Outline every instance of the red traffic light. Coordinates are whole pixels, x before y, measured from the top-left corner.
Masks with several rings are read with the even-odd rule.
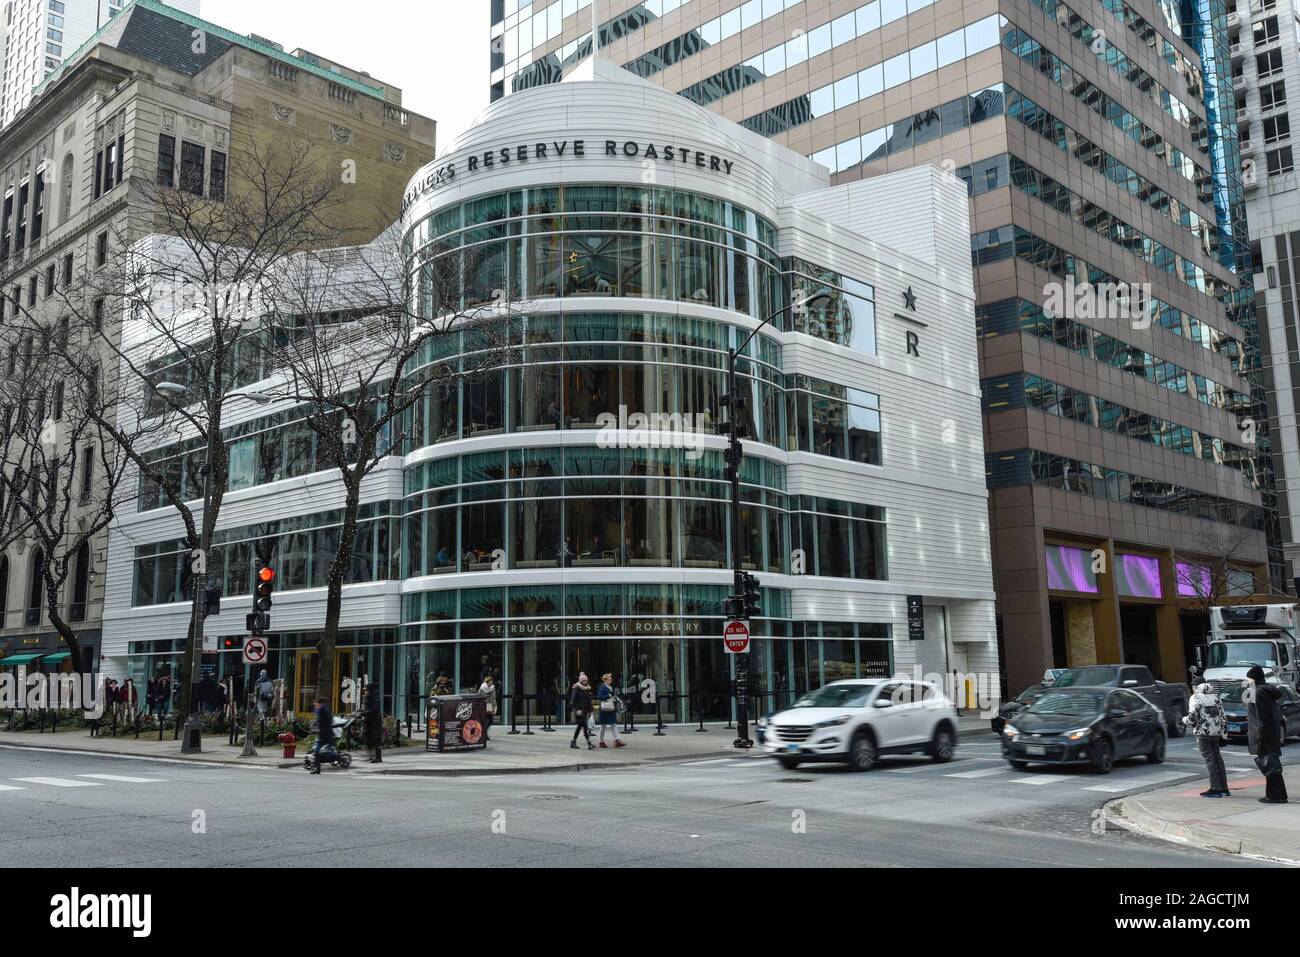
[[[258,578],[261,583],[268,584],[274,580],[275,576],[274,570],[268,566],[263,566],[258,572]]]

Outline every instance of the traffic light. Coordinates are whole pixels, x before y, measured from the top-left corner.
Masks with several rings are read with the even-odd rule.
[[[204,597],[204,618],[220,614],[220,604],[222,596],[222,588],[205,588]]]
[[[738,620],[744,617],[744,609],[743,598],[735,596],[728,596],[724,601],[724,614],[728,620]]]
[[[749,619],[761,614],[759,582],[755,575],[744,573],[742,585],[743,593],[742,597],[744,618]]]
[[[270,617],[269,612],[272,606],[272,596],[276,571],[267,563],[258,558],[256,565],[254,604],[254,611],[246,616],[246,627],[250,634],[260,636],[270,629]]]
[[[733,481],[739,474],[739,467],[743,457],[743,444],[737,440],[733,439],[724,451],[724,460],[726,464],[725,477],[728,482]]]
[[[256,611],[268,613],[272,606],[271,596],[276,572],[269,565],[259,559],[257,563],[257,574],[255,604]]]
[[[228,636],[223,638],[222,642],[223,650],[229,652],[238,651],[242,649],[243,641],[242,637]]]

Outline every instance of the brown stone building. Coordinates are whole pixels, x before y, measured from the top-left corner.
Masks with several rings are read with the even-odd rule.
[[[148,198],[157,184],[221,202],[241,189],[238,157],[248,150],[308,143],[322,175],[339,176],[344,185],[338,215],[347,228],[340,243],[364,243],[393,222],[409,178],[435,154],[435,121],[403,109],[401,89],[302,49],[289,53],[271,40],[237,34],[152,0],[134,0],[39,85],[26,108],[0,132],[0,283],[5,319],[21,311],[39,323],[58,324],[62,292],[84,288],[82,276],[103,262],[110,244],[131,243],[149,221]],[[0,561],[0,655],[57,653],[59,646],[33,582],[41,555],[18,542]],[[80,564],[64,600],[86,647],[97,650],[106,558],[103,541]]]

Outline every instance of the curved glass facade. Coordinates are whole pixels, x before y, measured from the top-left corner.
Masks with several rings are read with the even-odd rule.
[[[491,195],[441,209],[414,223],[405,240],[420,315],[432,316],[502,300],[610,296],[674,300],[721,307],[763,320],[781,306],[780,261],[774,249],[776,226],[753,212],[735,204],[680,190],[607,185],[571,185],[530,188]]]

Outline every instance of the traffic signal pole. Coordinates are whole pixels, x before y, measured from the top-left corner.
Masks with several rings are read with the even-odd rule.
[[[732,348],[728,354],[726,409],[728,413],[728,430],[729,443],[726,459],[729,468],[733,571],[733,601],[727,610],[729,617],[737,611],[748,621],[748,610],[745,604],[746,585],[741,553],[742,541],[741,527],[740,474],[743,449],[740,440],[741,427],[740,412],[744,404],[738,391],[737,364],[738,349]],[[735,654],[735,682],[737,702],[737,736],[732,744],[735,748],[750,749],[753,743],[749,736],[748,707],[748,676],[749,650]]]

